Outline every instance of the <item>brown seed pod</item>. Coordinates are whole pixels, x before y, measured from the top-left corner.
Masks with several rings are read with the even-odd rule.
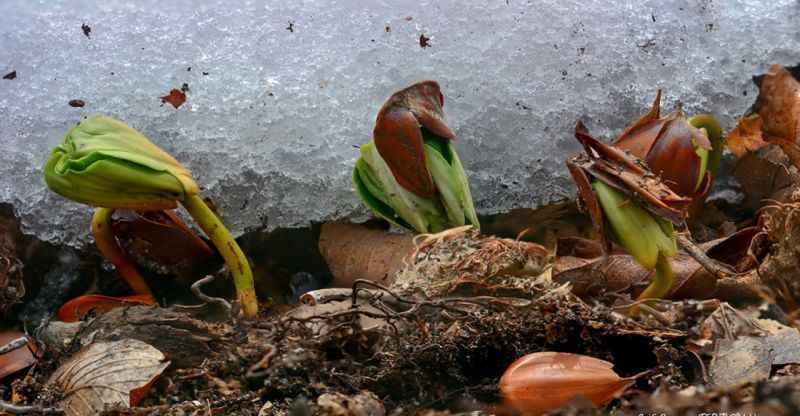
[[[538,415],[557,408],[582,395],[598,406],[603,406],[619,395],[639,377],[642,373],[626,378],[622,378],[612,370],[613,364],[609,362],[584,355],[555,352],[540,352],[526,355],[512,363],[500,379],[499,387],[508,405],[526,415]]]

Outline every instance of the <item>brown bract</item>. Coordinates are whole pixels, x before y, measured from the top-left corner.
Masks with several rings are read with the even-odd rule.
[[[580,396],[586,397],[599,407],[605,405],[631,385],[639,375],[623,378],[612,370],[613,364],[609,362],[584,355],[553,352],[541,352],[527,355],[512,363],[500,379],[500,389],[506,401],[513,407],[525,415],[538,415],[557,408]]]
[[[580,121],[576,125],[575,136],[585,149],[585,154],[574,157],[566,163],[577,186],[579,195],[599,234],[605,238],[602,212],[591,185],[591,177],[598,180],[637,200],[643,208],[655,215],[680,226],[684,223],[686,209],[691,202],[690,198],[678,195],[648,169],[644,161],[621,149],[604,144],[591,136]]]
[[[629,151],[633,155],[646,161],[651,171],[660,176],[663,182],[679,195],[687,196],[704,195],[710,187],[711,179],[709,172],[705,174],[699,187],[697,183],[700,176],[701,159],[694,148],[698,147],[711,151],[712,147],[711,142],[701,131],[690,124],[681,109],[665,117],[660,117],[660,105],[661,91],[659,90],[650,111],[626,129],[614,143],[615,147]]]
[[[395,93],[387,100],[378,113],[373,134],[376,148],[383,159],[387,164],[400,185],[411,192],[422,197],[432,197],[437,193],[425,161],[423,135],[423,129],[444,140],[452,140],[456,137],[445,122],[442,108],[444,99],[437,81],[422,81]]]

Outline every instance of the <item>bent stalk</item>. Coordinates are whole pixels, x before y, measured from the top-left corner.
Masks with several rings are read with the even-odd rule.
[[[228,230],[219,219],[204,202],[199,195],[189,195],[182,202],[185,208],[202,229],[219,251],[233,276],[238,298],[242,307],[245,317],[255,317],[258,312],[258,305],[253,282],[252,272],[248,260]]]
[[[103,256],[111,262],[116,268],[119,274],[136,294],[145,295],[152,297],[152,293],[144,279],[140,274],[131,260],[120,247],[116,239],[111,231],[111,219],[114,209],[100,207],[95,209],[92,220],[92,230],[95,240],[96,245]]]
[[[636,300],[653,299],[660,299],[669,293],[673,283],[674,277],[669,258],[660,253],[656,264],[654,277],[651,283],[639,296]]]

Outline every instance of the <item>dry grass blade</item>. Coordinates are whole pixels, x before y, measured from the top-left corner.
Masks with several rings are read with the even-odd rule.
[[[170,364],[162,353],[150,345],[140,341],[131,339],[126,339],[119,341],[94,343],[81,350],[59,368],[51,377],[48,384],[58,388],[63,392],[64,397],[60,404],[68,416],[80,416],[100,414],[107,405],[135,406],[143,398],[151,384]]]

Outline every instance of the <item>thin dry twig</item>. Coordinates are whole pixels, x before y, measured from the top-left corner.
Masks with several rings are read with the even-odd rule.
[[[4,354],[22,347],[26,345],[28,341],[27,336],[22,336],[15,339],[0,347],[0,354]]]
[[[277,354],[277,348],[271,344],[266,345],[267,351],[261,360],[249,368],[246,374],[246,378],[251,379],[258,379],[266,377],[268,374],[272,358]]]
[[[738,274],[734,269],[718,261],[711,258],[685,234],[676,232],[678,244],[696,261],[719,280],[731,277]]]
[[[60,415],[66,413],[61,409],[50,407],[45,407],[34,405],[17,405],[0,400],[0,411],[12,414],[21,414],[19,415],[31,414]]]

